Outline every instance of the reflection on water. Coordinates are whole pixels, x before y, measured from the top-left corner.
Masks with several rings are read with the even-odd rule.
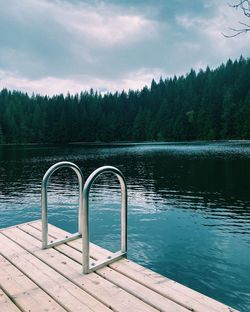
[[[145,266],[243,311],[250,311],[250,194],[249,190],[250,172],[250,141],[234,141],[230,142],[212,142],[149,144],[133,144],[110,146],[73,145],[63,146],[0,146],[0,228],[40,218],[40,187],[42,178],[46,170],[54,163],[64,160],[73,161],[82,169],[85,177],[98,167],[104,165],[113,165],[122,170],[127,180],[129,193],[129,257]],[[114,177],[107,175],[96,181],[91,192],[90,216],[91,222],[91,240],[114,251],[119,248],[120,200],[120,192],[118,183]],[[77,230],[77,179],[72,171],[65,169],[53,175],[49,188],[49,221],[72,232]]]

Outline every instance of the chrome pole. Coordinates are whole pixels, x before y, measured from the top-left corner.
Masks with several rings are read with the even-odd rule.
[[[66,168],[64,167],[70,168],[77,174],[79,185],[79,196],[78,219],[78,231],[77,235],[81,234],[82,233],[81,222],[82,217],[83,193],[83,184],[84,180],[82,172],[78,166],[71,162],[66,161],[62,161],[62,162],[57,163],[50,167],[45,174],[42,181],[42,248],[44,249],[50,247],[48,243],[48,218],[47,214],[48,198],[47,193],[48,185],[50,178],[54,172],[61,168]],[[56,244],[60,244],[59,240]],[[65,239],[62,241],[66,241]]]
[[[122,176],[117,175],[118,178],[121,186],[122,199],[121,216],[121,250],[123,253],[127,253],[127,187],[125,179],[122,174]]]
[[[83,274],[87,274],[112,262],[123,256],[126,256],[127,250],[127,188],[125,179],[121,171],[115,167],[109,166],[104,166],[97,169],[89,176],[84,185],[83,190],[83,206],[81,223],[82,233],[82,254]],[[115,174],[118,179],[120,183],[122,196],[121,217],[121,250],[115,254],[111,260],[109,258],[102,262],[99,261],[99,263],[95,265],[94,263],[90,269],[89,262],[89,195],[91,187],[97,177],[104,173],[111,173]]]

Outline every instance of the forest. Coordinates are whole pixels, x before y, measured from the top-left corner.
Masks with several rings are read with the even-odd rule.
[[[0,90],[0,143],[54,143],[87,142],[143,141],[213,140],[228,139],[250,139],[250,59],[241,57],[235,61],[229,60],[215,69],[206,68],[197,72],[192,69],[186,75],[164,79],[162,77],[157,83],[154,79],[149,87],[145,86],[142,90],[132,90],[113,93],[101,94],[92,90],[74,94],[48,96],[34,95],[30,96],[25,93],[4,89]]]

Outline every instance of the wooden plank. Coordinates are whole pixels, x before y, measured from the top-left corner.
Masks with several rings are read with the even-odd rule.
[[[184,312],[189,310],[182,306],[162,296],[148,288],[119,273],[109,267],[98,270],[98,274],[103,277],[110,281],[117,286],[121,287],[135,296],[140,299],[149,304],[150,304],[161,311],[166,311],[164,312],[173,311],[180,311]]]
[[[127,259],[123,259],[109,265],[109,267],[123,274],[137,282],[155,291],[161,295],[180,304],[185,307],[194,311],[204,311],[229,312],[227,311],[237,312],[237,311],[215,300],[187,287],[165,277],[159,274],[141,266]],[[112,253],[96,245],[92,244],[90,246],[90,255],[96,259],[98,259],[111,255]],[[60,229],[52,225],[49,225],[49,231],[55,238],[61,235],[67,235],[67,232]],[[68,245],[73,247],[81,252],[81,240],[77,240],[68,243]],[[41,230],[41,223],[30,224],[31,226]]]
[[[18,225],[25,225],[30,224],[35,225],[37,223],[41,225],[41,220],[39,220],[41,219],[37,220],[26,222]],[[14,226],[10,226],[5,228],[0,228],[0,231],[2,231],[6,229],[15,228],[18,226],[16,225],[12,225]]]
[[[0,246],[1,254],[6,258],[22,272],[38,285],[41,289],[50,295],[51,297],[68,311],[76,312],[89,311],[87,312],[100,311],[108,311],[110,310],[94,298],[78,287],[70,282],[70,281],[55,271],[43,262],[38,259],[7,237],[0,233]],[[16,230],[14,227],[5,231],[4,232]]]
[[[60,312],[67,311],[59,305],[33,282],[19,270],[3,257],[0,254],[0,285],[3,285],[5,291],[10,298],[24,311],[44,312],[48,311]]]
[[[139,283],[148,287],[154,290],[160,294],[169,298],[173,300],[178,303],[183,303],[183,305],[195,311],[205,311],[205,309],[209,311],[226,312],[236,312],[238,311],[220,302],[202,294],[194,290],[161,275],[136,263],[126,259],[124,259],[114,263],[110,265],[111,268],[131,278]],[[97,259],[102,256],[107,256],[106,250],[96,245],[92,247],[93,251],[97,257]],[[78,248],[80,248],[80,244],[78,242]],[[202,310],[199,309],[203,306]]]
[[[55,270],[76,285],[85,290],[94,297],[116,311],[128,311],[133,307],[134,311],[152,312],[157,310],[108,281],[94,273],[86,275],[81,274],[82,266],[76,262],[52,248],[44,250],[41,249],[41,242],[30,235],[17,228],[13,228],[11,229],[7,229],[2,233],[13,240],[32,254]]]
[[[21,311],[10,299],[4,292],[0,286],[0,311],[3,312],[19,312]]]
[[[164,297],[142,285],[119,273],[108,267],[101,268],[96,273],[119,287],[125,290],[134,296],[140,299],[161,311],[175,311],[184,312],[189,310]],[[65,244],[60,245],[54,248],[79,263],[83,262],[82,261],[82,253],[79,251]],[[36,238],[41,239],[41,233],[39,230],[28,225],[24,225],[19,228]]]

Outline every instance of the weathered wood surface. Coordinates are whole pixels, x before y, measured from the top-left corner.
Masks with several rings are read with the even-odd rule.
[[[189,311],[216,312],[231,312],[235,310],[221,303],[162,276],[131,261],[124,259],[118,261],[87,275],[81,275],[81,240],[79,239],[45,250],[41,250],[41,222],[37,221],[0,230],[0,311],[84,311],[136,311],[140,312],[155,311],[185,312]],[[108,256],[113,253],[91,243],[90,248],[91,261],[99,260]],[[49,235],[51,240],[66,237],[69,233],[49,224]]]
[[[3,312],[18,312],[22,311],[16,306],[16,304],[11,301],[9,297],[5,294],[3,290],[0,287],[0,311]]]

